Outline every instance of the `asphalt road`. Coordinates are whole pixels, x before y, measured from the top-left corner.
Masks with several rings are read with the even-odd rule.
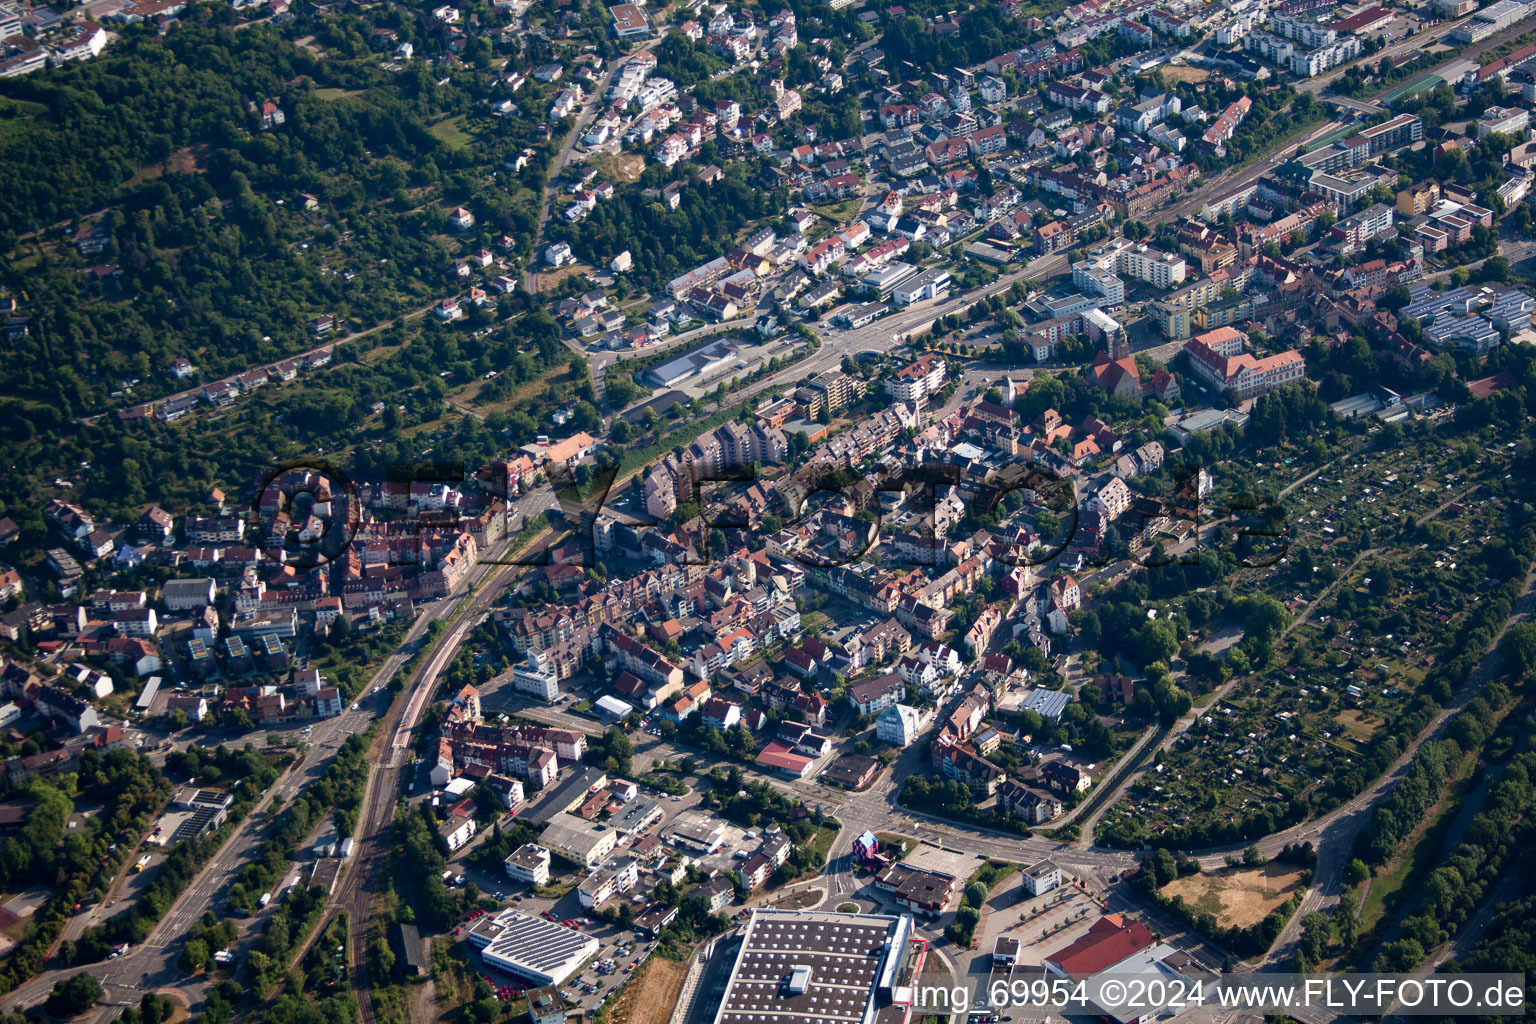
[[[612,60],[608,68],[589,94],[551,167],[544,193],[539,220],[535,230],[533,251],[523,275],[524,289],[532,294],[538,292],[538,267],[542,266],[542,247],[543,231],[551,215],[558,191],[554,180],[571,162],[578,144],[585,130],[605,104],[607,91],[613,75],[625,61]]]
[[[982,288],[955,295],[941,302],[916,304],[896,311],[861,328],[847,330],[823,321],[816,324],[822,343],[818,350],[772,379],[760,380],[732,393],[731,401],[741,401],[773,389],[787,387],[787,380],[801,380],[840,367],[844,356],[857,356],[862,353],[886,353],[925,332],[936,318],[963,312],[976,303],[1006,290],[1019,280],[1041,281],[1070,272],[1066,254],[1059,253],[1037,259],[1021,269],[1005,274]],[[681,390],[699,397],[714,384],[711,380],[706,387],[692,382],[682,385]],[[739,372],[751,373],[754,367]]]
[[[286,802],[319,775],[347,736],[368,726],[366,713],[349,711],[336,718],[314,724],[308,751],[273,785],[191,883],[145,941],[122,956],[80,968],[98,978],[107,989],[109,1002],[137,1003],[142,992],[168,985],[185,985],[186,977],[176,965],[180,937],[204,912],[215,908],[234,874],[252,859],[267,830],[264,815],[278,796]],[[75,971],[55,965],[0,999],[0,1007],[7,1011],[30,1007],[45,999],[54,982]],[[121,901],[121,912],[129,910],[129,904]]]

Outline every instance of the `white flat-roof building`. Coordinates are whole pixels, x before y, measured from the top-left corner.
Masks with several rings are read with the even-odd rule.
[[[509,878],[530,885],[540,886],[547,884],[550,876],[550,868],[551,856],[549,850],[530,842],[514,850],[504,861],[504,869]]]
[[[889,294],[897,285],[916,274],[917,270],[915,266],[906,262],[894,261],[884,267],[873,271],[863,278],[861,283],[864,288],[883,295]]]
[[[512,673],[512,687],[518,692],[534,696],[546,701],[553,701],[559,693],[559,670],[547,652],[529,650],[525,663],[514,666]]]
[[[929,269],[904,280],[892,289],[891,296],[896,305],[905,306],[921,301],[936,300],[948,294],[951,283],[951,275],[943,269]]]
[[[1061,868],[1054,862],[1048,859],[1029,867],[1024,871],[1022,880],[1024,888],[1034,897],[1058,888],[1062,883]]]
[[[921,967],[910,916],[755,909],[752,913],[714,1017],[714,1024],[804,1024],[811,1019],[822,1024],[901,1024],[908,1018],[915,973]]]
[[[600,945],[597,939],[570,928],[515,910],[507,910],[492,917],[481,918],[469,931],[468,940],[488,964],[541,985],[560,985],[598,952]]]
[[[612,695],[604,695],[595,702],[595,706],[603,713],[614,718],[624,718],[633,711],[632,705]]]

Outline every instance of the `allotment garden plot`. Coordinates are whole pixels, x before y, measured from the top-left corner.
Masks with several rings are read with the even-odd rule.
[[[1229,580],[1239,594],[1267,594],[1284,603],[1291,617],[1288,631],[1273,642],[1267,660],[1256,659],[1171,745],[1100,822],[1099,839],[1122,844],[1156,843],[1186,849],[1251,840],[1325,812],[1355,794],[1377,777],[1448,696],[1450,681],[1433,673],[1437,662],[1456,653],[1482,592],[1493,590],[1505,570],[1496,542],[1511,511],[1502,496],[1507,458],[1499,453],[1422,449],[1353,457],[1288,496],[1287,507],[1295,525],[1292,549],[1282,565],[1236,572]]]

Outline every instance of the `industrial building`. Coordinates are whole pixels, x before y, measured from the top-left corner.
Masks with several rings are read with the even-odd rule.
[[[591,868],[605,860],[615,847],[620,833],[606,825],[591,822],[563,812],[552,817],[538,840],[538,845],[582,867]]]
[[[470,945],[479,950],[485,961],[494,967],[541,985],[559,985],[579,970],[582,964],[596,954],[601,946],[598,940],[577,930],[514,910],[506,910],[497,915],[480,918],[467,934]]]
[[[672,387],[690,378],[724,368],[737,354],[736,346],[729,340],[715,339],[704,343],[650,368],[644,375],[651,384],[660,387]]]
[[[927,944],[915,937],[910,916],[754,909],[714,1017],[714,1024],[802,1024],[810,1018],[828,1024],[902,1024],[908,1017],[912,981],[920,971]]]
[[[417,927],[413,923],[396,923],[394,935],[397,955],[393,970],[397,973],[413,976],[425,975],[427,969],[421,941]]]
[[[1499,0],[1478,12],[1464,24],[1458,27],[1449,34],[1448,39],[1462,43],[1473,43],[1485,38],[1524,19],[1530,13],[1531,5],[1515,0]]]
[[[1028,691],[1020,706],[1020,710],[1031,710],[1051,721],[1058,721],[1062,713],[1071,700],[1071,694],[1064,691],[1036,688]]]

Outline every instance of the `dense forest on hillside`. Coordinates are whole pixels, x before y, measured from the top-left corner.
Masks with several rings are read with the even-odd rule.
[[[966,13],[959,31],[938,32],[925,21],[925,16],[941,15],[946,9],[940,5],[906,5],[902,15],[889,18],[881,43],[888,59],[910,65],[917,73],[972,66],[1027,43],[1032,34],[1021,19],[1009,19],[997,5],[987,5]]]
[[[90,414],[187,386],[167,379],[166,365],[184,355],[212,378],[312,347],[309,320],[324,312],[369,327],[450,292],[451,254],[459,247],[509,234],[522,249],[530,248],[547,151],[539,148],[515,177],[506,163],[530,147],[544,106],[536,90],[525,90],[512,114],[493,119],[472,109],[484,77],[466,68],[445,77],[418,63],[391,74],[369,60],[320,59],[267,25],[236,29],[214,23],[228,14],[198,7],[188,23],[161,39],[133,35],[93,61],[0,84],[0,239],[0,285],[32,320],[28,336],[13,344],[0,378],[7,401],[41,401],[66,418]],[[448,232],[448,212],[459,203],[476,212],[476,234],[458,240]],[[278,103],[286,120],[263,130],[258,108],[268,99]],[[449,143],[437,125],[446,116],[476,144]],[[76,244],[94,237],[100,249]],[[304,192],[319,202],[307,210]]]
[[[131,519],[150,501],[181,511],[196,505],[212,484],[235,488],[235,501],[250,501],[250,484],[279,460],[333,452],[355,479],[383,479],[387,465],[415,460],[422,444],[414,428],[438,422],[445,413],[443,367],[463,380],[499,367],[500,373],[483,394],[494,401],[568,363],[573,354],[559,342],[553,321],[541,311],[524,314],[512,324],[475,338],[472,332],[487,326],[495,310],[478,312],[465,332],[430,321],[408,340],[406,328],[392,328],[343,350],[338,364],[308,379],[304,387],[267,388],[214,417],[206,414],[175,423],[122,424],[110,416],[82,425],[46,418],[53,410],[39,403],[28,407],[38,420],[13,419],[3,426],[20,461],[0,479],[0,512],[17,520],[29,548],[46,537],[36,493],[47,493],[52,476],[81,461],[92,462],[91,472],[80,474],[72,497],[100,513]],[[485,418],[463,417],[435,437],[436,456],[476,464],[533,439],[540,430],[538,417],[567,397],[592,398],[583,368],[583,386],[542,387],[505,412],[493,409]],[[369,359],[368,343],[391,352],[385,359]]]
[[[447,52],[439,25],[426,12],[395,8],[291,25],[232,27],[229,9],[196,7],[164,37],[134,27],[98,59],[0,83],[0,291],[28,321],[26,336],[10,339],[0,374],[0,427],[9,442],[0,509],[20,522],[28,548],[45,536],[38,512],[47,497],[64,494],[102,513],[132,517],[150,500],[184,509],[214,482],[241,487],[276,459],[322,450],[344,451],[371,420],[368,463],[413,457],[422,444],[409,434],[444,415],[445,378],[459,385],[496,370],[481,398],[499,402],[569,359],[549,318],[512,294],[452,325],[412,315],[467,286],[453,275],[454,260],[483,247],[516,260],[530,252],[553,141],[540,138],[552,88],[529,82],[514,95],[503,76],[549,56],[547,44],[509,43],[503,71],[486,71],[484,55],[440,69],[421,61],[388,64],[395,38],[415,38],[426,53]],[[202,411],[179,423],[119,423],[115,410],[306,351],[317,344],[310,321],[324,312],[337,316],[341,330],[380,330],[337,351],[336,366],[287,388],[268,388],[219,413]],[[534,393],[441,445],[481,457],[531,439],[553,399]],[[295,45],[294,38],[321,27],[345,54]],[[453,232],[448,215],[460,204],[475,213],[473,230]],[[180,356],[199,367],[194,376],[177,381],[166,370]],[[260,105],[270,99],[285,113],[281,124],[262,125]],[[492,115],[486,99],[512,101],[510,113]]]
[[[659,164],[649,167],[638,183],[609,202],[600,204],[582,221],[574,224],[556,219],[547,226],[546,235],[552,241],[565,240],[579,257],[600,267],[620,251],[630,250],[635,264],[627,279],[634,286],[649,288],[663,283],[724,252],[750,224],[787,210],[787,197],[782,190],[767,190],[749,178],[749,163],[729,163],[721,180],[707,187],[691,182],[682,189],[678,209],[669,210],[656,193],[647,194],[648,187],[658,187],[671,177]]]

